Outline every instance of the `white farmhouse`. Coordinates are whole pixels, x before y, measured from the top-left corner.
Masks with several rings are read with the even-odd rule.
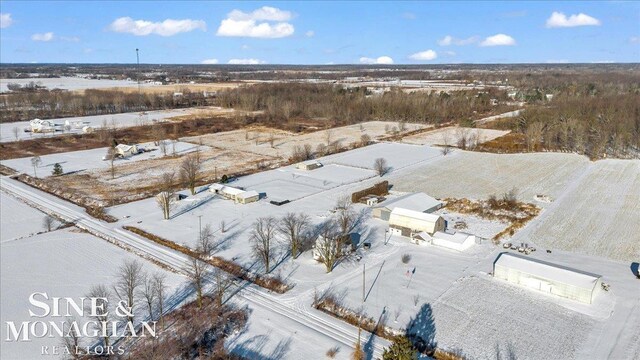
[[[244,204],[254,202],[259,200],[260,196],[258,192],[253,190],[249,191],[217,183],[213,183],[215,184],[210,185],[209,190],[211,192],[223,196],[224,198],[232,200],[237,203]]]
[[[442,203],[429,195],[422,193],[410,193],[394,198],[388,199],[378,204],[372,211],[372,217],[384,220],[389,220],[391,212],[396,208],[400,208],[426,213],[434,212],[442,207]]]
[[[433,234],[438,231],[443,231],[446,226],[445,220],[439,215],[425,213],[417,211],[396,207],[391,213],[389,219],[389,229],[392,235],[411,237],[422,232],[429,234]]]
[[[575,269],[512,253],[501,253],[493,264],[493,277],[530,289],[570,299],[589,304],[593,302],[601,287],[601,276]]]

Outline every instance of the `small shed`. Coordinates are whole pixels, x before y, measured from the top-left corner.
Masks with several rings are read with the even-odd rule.
[[[412,237],[412,235],[422,232],[429,234],[433,234],[438,231],[443,231],[447,225],[445,221],[441,216],[397,207],[390,213],[389,224],[389,228],[392,235],[396,235],[408,237]]]
[[[302,170],[313,170],[322,167],[321,163],[315,160],[307,160],[296,165],[296,168]]]
[[[409,210],[425,213],[431,213],[441,208],[443,204],[435,198],[423,193],[410,193],[397,197],[388,199],[378,204],[378,206],[374,207],[372,211],[372,217],[388,221],[391,213],[396,208],[403,208]]]
[[[602,284],[601,275],[595,274],[517,254],[503,252],[498,256],[493,265],[493,277],[533,290],[578,301],[584,303],[591,304],[599,292]]]
[[[237,195],[236,194],[235,201],[238,203],[245,204],[258,201],[260,197],[259,193],[256,191],[250,190],[252,191],[245,191]]]

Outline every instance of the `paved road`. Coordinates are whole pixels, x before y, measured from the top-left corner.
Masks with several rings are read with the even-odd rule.
[[[186,255],[121,229],[120,225],[106,223],[91,217],[80,207],[7,177],[1,177],[0,182],[0,189],[21,199],[44,212],[57,216],[67,221],[74,222],[77,227],[137,254],[144,258],[161,263],[179,273],[186,274],[191,259]],[[292,301],[281,296],[270,293],[252,284],[239,284],[242,289],[234,296],[239,300],[244,300],[252,305],[261,307],[273,314],[269,323],[275,323],[278,316],[285,317],[298,323],[315,333],[323,335],[348,347],[353,347],[359,337],[357,328],[340,321],[299,302],[309,300]],[[389,344],[385,339],[375,338],[371,351],[374,358],[380,358],[383,348]]]

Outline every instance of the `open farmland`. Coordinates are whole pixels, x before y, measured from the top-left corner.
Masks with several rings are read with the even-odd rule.
[[[577,176],[567,191],[536,220],[521,232],[516,235],[515,239],[530,239],[540,246],[559,249],[598,256],[603,256],[619,260],[637,261],[640,257],[640,162],[623,160],[601,160],[589,165],[588,170],[581,176]]]
[[[182,141],[201,142],[205,145],[226,149],[230,149],[256,153],[273,157],[287,159],[291,154],[294,147],[309,144],[315,152],[319,144],[338,143],[345,147],[355,142],[361,142],[361,135],[368,134],[373,141],[388,136],[390,128],[399,126],[397,122],[372,121],[356,125],[352,125],[324,130],[320,130],[300,135],[294,133],[262,127],[256,127],[220,133],[181,138]],[[407,131],[426,128],[424,124],[407,124]],[[273,138],[273,146],[271,146],[271,138]]]
[[[43,221],[46,215],[13,197],[3,192],[0,192],[0,213],[2,217],[2,226],[0,226],[0,242],[10,241],[14,239],[32,235],[43,230]]]
[[[132,80],[128,81],[124,80],[96,79],[91,79],[79,77],[61,77],[59,78],[36,78],[0,79],[0,92],[7,92],[8,90],[7,85],[12,83],[19,84],[23,86],[33,82],[50,90],[57,89],[72,90],[101,89],[115,87],[133,87],[137,88],[137,82]]]
[[[403,137],[402,141],[403,143],[424,145],[440,145],[457,146],[459,140],[463,137],[468,139],[473,137],[479,145],[480,144],[489,141],[509,133],[509,131],[475,128],[453,127],[447,127],[424,133],[420,133]]]
[[[92,235],[69,228],[7,242],[0,243],[2,268],[0,286],[2,294],[13,294],[1,297],[0,313],[3,325],[7,321],[33,321],[28,312],[31,308],[28,301],[29,295],[35,292],[47,292],[50,297],[69,297],[78,299],[88,293],[92,285],[103,285],[109,287],[114,283],[117,266],[127,260],[138,260],[142,262],[145,270],[151,272],[162,272],[166,274],[169,287],[167,304],[173,306],[182,301],[184,294],[179,294],[175,291],[182,286],[185,281],[182,277],[163,270],[155,265]],[[35,358],[40,355],[40,346],[61,346],[60,338],[35,338],[32,342],[3,342],[0,355],[1,359],[16,359]],[[2,338],[7,339],[7,326],[2,326]],[[43,318],[38,320],[59,321],[59,318]]]
[[[511,154],[507,155],[471,152],[457,150],[435,162],[430,162],[421,167],[412,169],[411,173],[400,176],[392,176],[390,182],[394,184],[394,190],[403,191],[417,191],[424,192],[438,198],[452,197],[457,198],[484,199],[493,194],[498,196],[516,187],[519,200],[536,204],[544,207],[546,203],[536,203],[533,196],[542,194],[548,196],[553,200],[559,197],[574,179],[587,169],[589,162],[587,158],[573,154],[546,153],[524,154]]]

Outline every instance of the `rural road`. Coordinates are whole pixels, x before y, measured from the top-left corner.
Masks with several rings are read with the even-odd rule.
[[[105,240],[124,248],[146,259],[158,262],[181,274],[185,274],[191,259],[186,255],[121,229],[120,225],[107,223],[93,218],[86,213],[84,209],[54,196],[31,187],[8,177],[1,177],[0,182],[0,189],[22,200],[44,212],[74,223],[77,227]],[[279,316],[300,324],[309,331],[322,335],[352,349],[358,338],[358,329],[352,326],[312,308],[305,304],[282,300],[281,296],[270,293],[252,284],[239,284],[241,289],[235,296],[235,301],[243,301],[269,312],[270,316],[269,323],[276,324]],[[388,345],[388,341],[375,336],[370,358],[381,358],[384,347]],[[300,301],[304,301],[305,297],[299,297]]]

